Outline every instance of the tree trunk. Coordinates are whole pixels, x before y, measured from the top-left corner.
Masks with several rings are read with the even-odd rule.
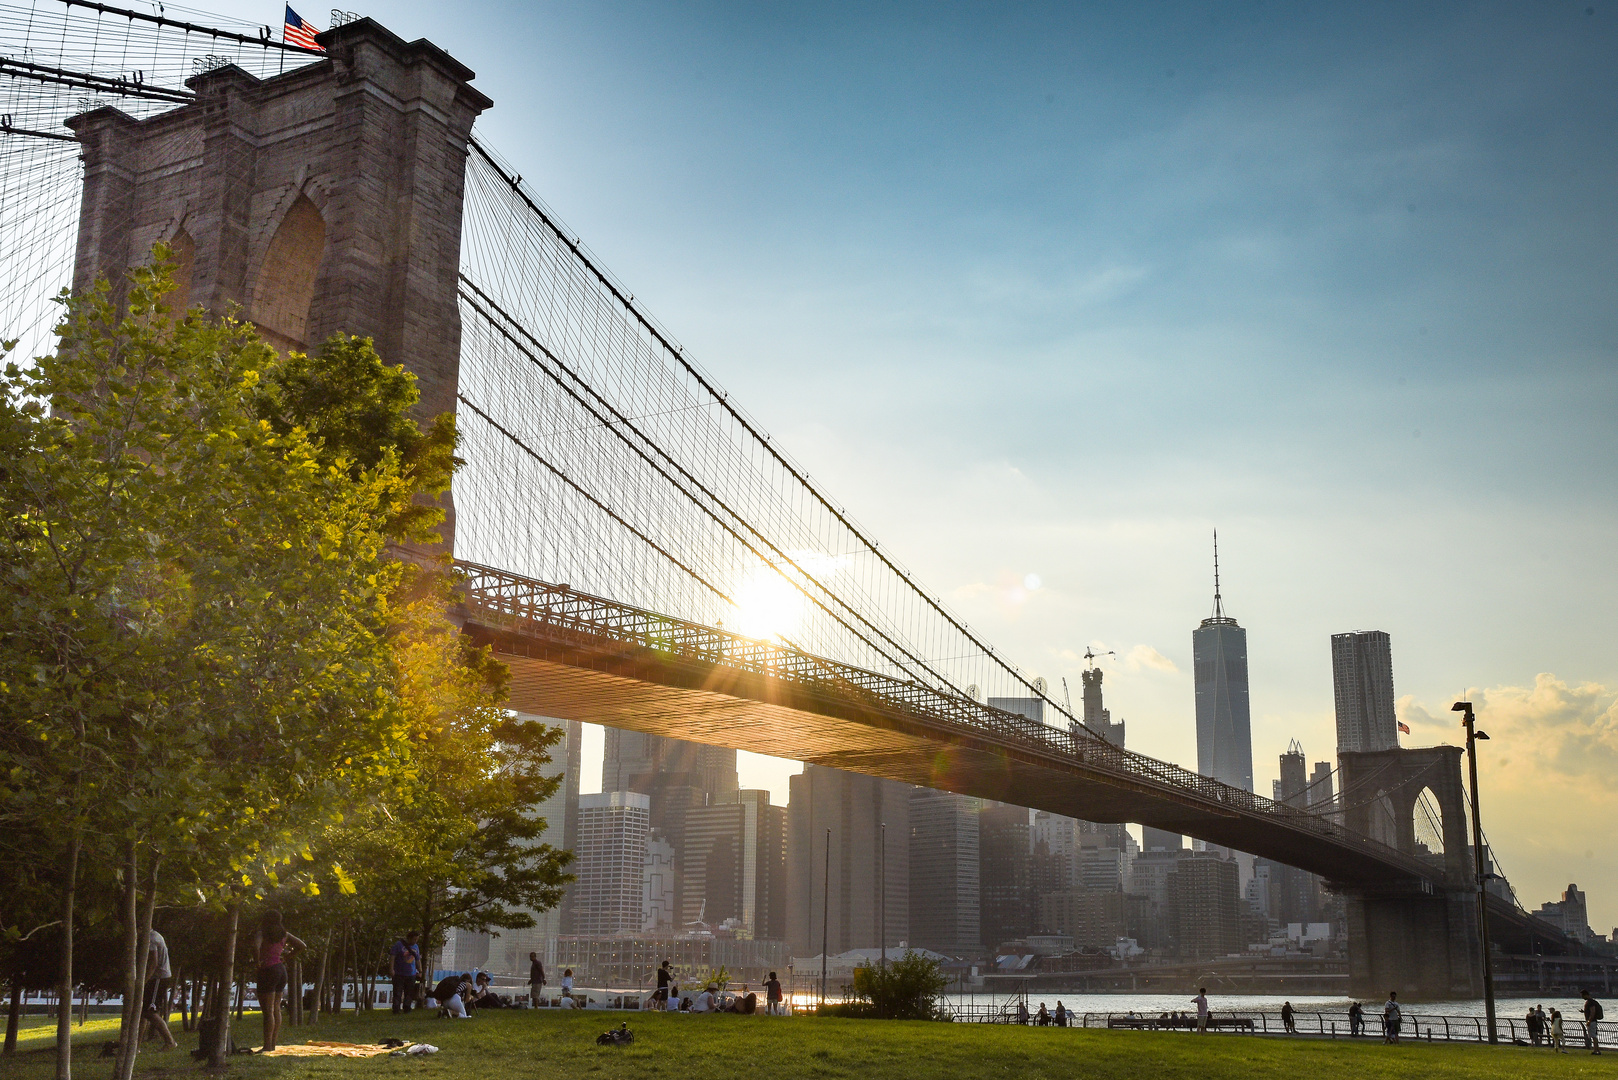
[[[147,981],[155,976],[148,963],[155,906],[160,856],[153,854],[144,910],[139,912],[136,934],[134,1014],[125,1053],[115,1073],[116,1080],[131,1080],[136,1058],[139,1052],[141,1029],[143,1025],[143,990]],[[135,846],[132,841],[129,848],[129,871],[133,882],[138,882],[136,875]],[[154,1005],[161,1009],[166,1009],[166,1000],[160,1003],[154,999]],[[129,1014],[129,1002],[126,995],[124,1014]]]
[[[145,958],[140,931],[139,907],[138,842],[132,838],[126,841],[123,859],[123,869],[125,880],[120,913],[123,924],[125,943],[122,975],[123,993],[117,1055],[114,1067],[114,1080],[126,1080],[132,1074],[134,1058],[137,1052],[143,989],[141,973]]]
[[[75,824],[70,835],[66,879],[62,899],[63,936],[60,951],[58,982],[58,1005],[55,1074],[55,1080],[71,1080],[71,1002],[73,985],[74,911],[77,869],[81,843],[81,826]]]
[[[224,1067],[228,1061],[230,1037],[230,1002],[228,994],[235,981],[235,958],[240,902],[233,902],[228,910],[219,997],[218,1037],[211,1049],[209,1064],[213,1067]]]
[[[328,930],[323,943],[316,972],[312,1002],[313,1006],[309,1020],[310,1025],[318,1023],[325,996],[332,931]]]
[[[20,1020],[22,997],[22,973],[18,972],[13,974],[3,1055],[10,1056],[15,1055]]]

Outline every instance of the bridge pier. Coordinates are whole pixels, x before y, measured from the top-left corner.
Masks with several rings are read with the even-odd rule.
[[[1447,891],[1394,893],[1351,889],[1343,891],[1346,899],[1350,992],[1357,998],[1380,999],[1393,989],[1405,1000],[1436,1000],[1478,997],[1482,992],[1481,958],[1478,943],[1475,893]]]
[[[1461,748],[1450,746],[1340,754],[1343,824],[1443,869],[1443,886],[1422,882],[1399,888],[1339,888],[1346,900],[1351,992],[1357,997],[1376,998],[1396,989],[1404,999],[1432,999],[1480,997],[1483,987],[1476,888],[1466,821],[1466,799],[1461,780]],[[1418,818],[1424,823],[1425,840],[1418,840]],[[1426,817],[1434,809],[1439,817],[1435,823]],[[1420,797],[1424,791],[1431,795],[1424,806]]]

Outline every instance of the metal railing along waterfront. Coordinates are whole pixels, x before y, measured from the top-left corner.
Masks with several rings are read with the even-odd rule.
[[[684,620],[483,565],[457,561],[469,605],[492,617],[495,625],[580,646],[627,645],[649,649],[668,659],[722,666],[790,683],[807,691],[890,713],[904,714],[924,724],[999,741],[1092,772],[1106,774],[1174,796],[1181,801],[1201,801],[1220,813],[1243,812],[1279,821],[1290,827],[1353,849],[1423,880],[1441,880],[1441,869],[1327,819],[1182,768],[1118,747],[1077,724],[1065,730],[978,701],[962,693],[948,693],[916,681],[899,679],[804,652],[786,644],[747,638],[726,630]]]
[[[1211,1013],[1208,1031],[1215,1034],[1296,1035],[1317,1037],[1383,1039],[1385,1035],[1382,1013],[1367,1009],[1357,1035],[1353,1031],[1348,1011],[1295,1011],[1290,1034],[1278,1010],[1233,1011],[1222,1010]],[[1398,1038],[1404,1040],[1488,1043],[1487,1021],[1483,1016],[1427,1014],[1404,1010]],[[1197,1023],[1195,1015],[1177,1014],[1150,1016],[1137,1012],[1072,1012],[1063,1026],[1074,1028],[1196,1033]],[[945,1005],[944,1012],[953,1022],[1015,1024],[1020,1023],[1015,1003],[966,1003]],[[1513,1044],[1550,1046],[1549,1021],[1535,1043],[1523,1017],[1499,1017],[1496,1022],[1499,1041]],[[1586,1046],[1586,1022],[1578,1016],[1563,1015],[1565,1045],[1574,1049]],[[1598,1021],[1594,1024],[1601,1044],[1611,1047],[1618,1036],[1618,1022]],[[1031,1010],[1028,1026],[1036,1023]]]

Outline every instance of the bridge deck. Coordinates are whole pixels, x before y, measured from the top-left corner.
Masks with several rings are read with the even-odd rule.
[[[493,647],[511,670],[511,707],[537,714],[598,723],[804,761],[1103,822],[1133,822],[1174,831],[1299,867],[1346,886],[1425,890],[1443,884],[1443,870],[1323,819],[1109,744],[1085,731],[1065,732],[967,699],[750,639],[486,567],[459,564],[469,578],[462,617],[468,634]]]

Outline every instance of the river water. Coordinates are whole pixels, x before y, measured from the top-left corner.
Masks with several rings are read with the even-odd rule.
[[[1146,1017],[1156,1017],[1165,1012],[1195,1012],[1191,994],[1071,994],[1039,990],[1029,995],[1030,1010],[1036,1010],[1042,1000],[1053,1011],[1059,1000],[1070,1012],[1104,1014],[1137,1013]],[[1215,1013],[1277,1013],[1288,1000],[1299,1014],[1326,1013],[1345,1015],[1353,999],[1341,996],[1281,995],[1208,995],[1210,1009]],[[1548,996],[1541,998],[1505,998],[1496,1000],[1497,1017],[1521,1019],[1532,1005],[1542,1005],[1548,1013],[1554,1007],[1570,1018],[1582,1016],[1582,1000],[1574,997]],[[1403,1005],[1407,1015],[1462,1017],[1485,1017],[1485,1003],[1481,999],[1413,1002]],[[947,1004],[983,1007],[1002,1005],[1009,1000],[1006,995],[976,994],[950,994],[945,997]],[[1359,1000],[1367,1014],[1380,1015],[1384,998]]]

